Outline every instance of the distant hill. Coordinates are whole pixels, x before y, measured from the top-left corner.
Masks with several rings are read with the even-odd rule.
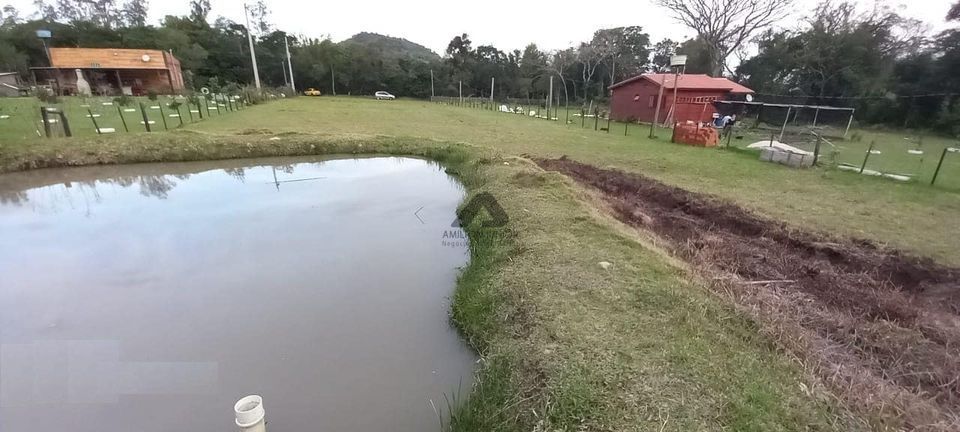
[[[426,62],[431,62],[440,60],[440,56],[431,50],[423,46],[405,39],[366,32],[361,32],[339,43],[342,45],[355,44],[377,52],[382,59],[389,59],[396,60],[401,58],[416,59]]]

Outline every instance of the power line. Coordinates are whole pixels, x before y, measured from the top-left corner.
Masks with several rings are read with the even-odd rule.
[[[912,95],[870,96],[822,96],[800,95],[761,93],[753,93],[757,96],[776,97],[795,98],[818,99],[852,100],[865,100],[888,99],[908,99],[915,98],[938,97],[947,97],[960,96],[960,93],[937,93]]]

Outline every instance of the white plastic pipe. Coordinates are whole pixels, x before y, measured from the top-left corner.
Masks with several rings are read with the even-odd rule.
[[[241,432],[265,432],[265,413],[261,396],[255,395],[249,395],[239,400],[235,405],[236,424],[239,428]]]

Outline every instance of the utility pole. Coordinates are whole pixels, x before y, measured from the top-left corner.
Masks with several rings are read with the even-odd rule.
[[[431,98],[432,100],[435,96],[434,85],[434,74],[432,69],[430,70],[431,84]]]
[[[650,124],[650,131],[648,137],[651,138],[655,138],[655,129],[659,122],[660,117],[659,117],[661,109],[662,104],[665,81],[666,74],[661,73],[661,82],[659,88],[657,99],[655,115],[654,121]]]
[[[296,89],[294,81],[294,77],[292,67],[292,63],[291,56],[288,43],[288,38],[286,34],[284,34],[285,42],[285,48],[287,59],[287,69],[289,73],[289,82],[292,92],[296,94]]]
[[[289,85],[287,72],[286,71],[286,63],[285,61],[281,61],[282,74],[284,78],[284,85],[287,86]]]
[[[547,117],[549,121],[551,118],[551,109],[553,106],[553,77],[552,74],[549,78],[549,89],[547,111]]]
[[[459,81],[459,88],[458,93],[459,103],[461,106],[463,102],[462,89],[462,81]]]
[[[491,85],[490,102],[493,103],[494,99],[494,91],[495,77],[491,77]]]
[[[249,46],[253,70],[256,89],[260,90],[261,86],[256,58],[253,38],[250,25],[248,8],[245,2],[244,4],[246,25],[247,29]]]
[[[336,96],[334,68],[331,65],[331,77],[332,95],[335,96]]]

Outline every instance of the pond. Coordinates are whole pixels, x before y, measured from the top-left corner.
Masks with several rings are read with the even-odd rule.
[[[90,167],[42,170],[0,175],[0,430],[7,432],[48,431],[235,431],[233,403],[248,394],[262,395],[269,431],[426,431],[439,429],[436,410],[447,412],[447,401],[465,397],[470,390],[476,357],[449,323],[450,300],[459,270],[470,260],[466,243],[448,240],[456,208],[466,194],[460,184],[436,164],[418,159],[390,157],[335,159],[317,157]]]

